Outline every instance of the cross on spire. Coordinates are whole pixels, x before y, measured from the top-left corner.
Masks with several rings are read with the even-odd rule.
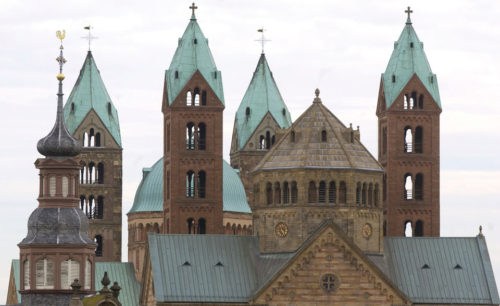
[[[410,7],[409,5],[406,11],[405,9],[405,13],[409,14],[408,15],[408,19],[410,19],[410,14],[413,13],[413,10],[410,9]]]
[[[195,5],[194,1],[190,7],[189,7],[192,11],[192,15],[194,18],[195,14],[195,10],[199,8]]]
[[[94,28],[89,25],[84,27],[85,30],[88,30],[88,35],[80,38],[86,39],[88,40],[89,50],[90,52],[91,50],[91,41],[95,39],[98,39],[98,37],[94,36],[92,36],[91,31],[92,28]]]
[[[261,42],[262,48],[262,54],[264,54],[264,47],[265,43],[270,41],[271,40],[265,39],[264,32],[266,31],[263,27],[257,30],[257,31],[261,33],[261,38],[254,41],[256,41]]]

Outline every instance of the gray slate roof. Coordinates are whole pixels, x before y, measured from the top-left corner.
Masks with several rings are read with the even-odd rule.
[[[396,237],[384,237],[384,254],[386,267],[381,267],[382,271],[387,269],[387,274],[396,285],[415,303],[425,303],[432,304],[436,303],[453,304],[499,304],[500,301],[485,240],[482,236],[468,238],[456,237],[451,238],[417,237],[410,238]],[[375,264],[381,264],[375,260]]]

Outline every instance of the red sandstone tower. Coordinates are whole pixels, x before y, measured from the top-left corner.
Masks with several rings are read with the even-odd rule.
[[[222,171],[222,133],[224,98],[220,71],[218,71],[208,45],[208,41],[203,34],[197,22],[194,12],[196,8],[193,4],[191,19],[183,35],[179,40],[177,49],[165,77],[162,110],[164,117],[164,233],[223,234]]]
[[[410,16],[411,10],[407,8],[408,18],[404,29],[394,47],[387,69],[382,75],[379,92],[377,109],[379,137],[379,162],[385,167],[384,187],[383,194],[385,219],[384,227],[386,236],[440,236],[440,200],[439,118],[442,111],[436,75],[432,72],[423,49],[423,44],[418,38],[412,26]]]

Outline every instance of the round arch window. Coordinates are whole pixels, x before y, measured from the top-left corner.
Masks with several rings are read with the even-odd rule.
[[[320,287],[327,293],[331,293],[333,292],[339,287],[340,283],[339,279],[336,275],[332,274],[328,273],[330,274],[325,274],[321,276],[320,283]]]

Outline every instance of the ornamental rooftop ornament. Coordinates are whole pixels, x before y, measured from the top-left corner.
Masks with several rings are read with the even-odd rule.
[[[63,49],[62,41],[65,37],[65,30],[56,32],[57,37],[61,40],[60,53],[59,57],[56,58],[60,66],[59,73],[57,76],[59,83],[57,97],[58,95],[56,121],[54,126],[50,133],[45,137],[39,140],[37,147],[38,151],[43,155],[47,157],[72,157],[78,155],[81,150],[81,145],[78,140],[72,137],[65,126],[63,112],[63,99],[62,82],[65,78],[62,72],[62,68],[66,60],[63,56]]]

